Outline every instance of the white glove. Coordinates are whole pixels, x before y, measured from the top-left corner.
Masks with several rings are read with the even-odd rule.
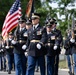
[[[3,52],[3,49],[1,49],[0,52]]]
[[[56,44],[53,48],[55,50],[58,48]]]
[[[7,49],[9,49],[9,46],[4,47]]]
[[[22,48],[24,50],[28,47],[25,45],[23,45]]]
[[[39,44],[38,44],[35,46],[39,49],[41,49],[41,45]]]
[[[75,41],[76,40],[71,38],[70,41],[70,42],[74,43]]]
[[[15,42],[17,41],[13,40],[10,42],[14,45],[17,43]]]
[[[1,49],[1,52],[3,52],[3,49]]]
[[[28,56],[28,52],[26,52],[24,53],[26,57]]]

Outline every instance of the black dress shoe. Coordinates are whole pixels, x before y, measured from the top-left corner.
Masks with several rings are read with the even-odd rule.
[[[8,70],[8,74],[11,74],[11,72],[12,71]]]

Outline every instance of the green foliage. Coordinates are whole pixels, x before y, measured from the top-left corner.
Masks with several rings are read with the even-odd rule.
[[[35,11],[39,13],[40,13],[41,17],[40,22],[41,20],[41,25],[44,25],[44,20],[45,22],[46,18],[48,11],[44,9],[46,8],[39,8]]]
[[[4,0],[0,0],[0,32],[2,30],[2,26],[5,19],[5,17],[11,6],[13,2],[13,0],[7,0],[9,1]]]

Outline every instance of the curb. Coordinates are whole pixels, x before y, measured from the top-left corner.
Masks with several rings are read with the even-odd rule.
[[[69,71],[69,69],[58,69],[61,71]]]

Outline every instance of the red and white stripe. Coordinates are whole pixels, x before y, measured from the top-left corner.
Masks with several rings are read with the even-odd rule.
[[[2,35],[3,37],[7,35],[7,33],[14,29],[18,24],[18,20],[21,16],[21,7],[19,7],[19,9],[17,11],[10,15],[10,13],[9,11],[5,19],[2,30]]]

